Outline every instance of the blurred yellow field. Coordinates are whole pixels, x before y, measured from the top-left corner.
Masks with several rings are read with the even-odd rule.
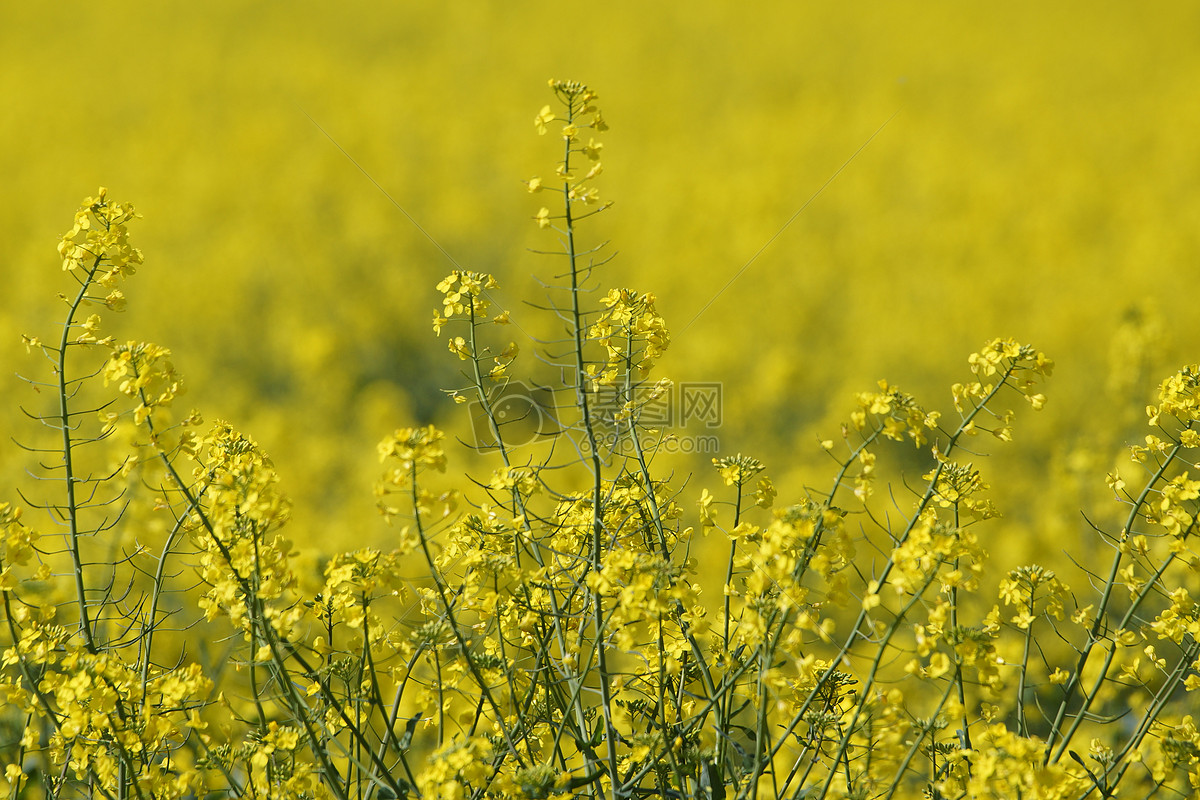
[[[518,182],[541,167],[528,128],[547,76],[583,78],[602,92],[620,136],[605,152],[606,196],[619,204],[602,229],[619,252],[608,283],[654,291],[677,337],[664,374],[726,385],[726,446],[774,460],[806,447],[846,413],[849,394],[885,377],[940,403],[965,354],[992,335],[1013,335],[1046,349],[1060,362],[1046,419],[1087,443],[1127,405],[1140,406],[1160,372],[1194,356],[1198,325],[1185,288],[1197,260],[1196,151],[1191,133],[1198,60],[1191,37],[1197,10],[1182,2],[1145,11],[1121,4],[1030,4],[969,10],[957,4],[776,4],[753,9],[719,3],[613,4],[588,12],[523,3],[258,7],[107,5],[56,16],[35,5],[11,9],[3,51],[6,79],[2,166],[15,201],[4,222],[10,277],[2,331],[10,341],[31,326],[59,286],[51,247],[76,199],[104,184],[146,215],[134,236],[151,258],[132,291],[127,329],[172,347],[198,407],[252,430],[282,465],[292,493],[321,518],[364,495],[371,445],[388,426],[453,415],[435,391],[454,374],[426,332],[433,283],[452,265],[383,194],[390,194],[460,265],[501,274],[516,304],[544,263],[530,255],[532,206]],[[1168,341],[1128,396],[1106,395],[1113,335],[1137,308],[1157,316]],[[888,119],[887,126],[699,318],[683,328]]]

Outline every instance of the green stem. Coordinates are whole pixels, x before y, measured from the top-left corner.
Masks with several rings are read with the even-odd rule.
[[[85,277],[81,280],[79,290],[70,305],[69,311],[62,327],[62,333],[56,353],[57,359],[55,370],[58,380],[58,393],[59,407],[57,426],[61,432],[64,463],[64,479],[66,495],[66,521],[68,525],[68,548],[73,565],[76,597],[80,617],[79,626],[87,650],[93,654],[98,652],[89,616],[85,575],[80,546],[79,507],[75,488],[78,480],[75,476],[74,452],[75,444],[72,436],[71,419],[72,415],[68,403],[68,386],[66,358],[75,317],[84,300],[104,257],[102,253],[96,256]]]

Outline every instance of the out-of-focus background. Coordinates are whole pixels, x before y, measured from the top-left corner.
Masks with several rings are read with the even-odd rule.
[[[597,91],[608,123],[599,189],[617,204],[585,231],[618,253],[602,282],[655,292],[675,335],[661,375],[723,386],[722,451],[762,457],[786,500],[828,482],[829,464],[816,441],[836,434],[858,392],[885,378],[950,413],[948,385],[967,378],[965,356],[993,336],[1012,336],[1045,350],[1058,364],[1042,415],[1017,407],[1016,441],[979,460],[1007,517],[1006,556],[1033,557],[1084,536],[1079,506],[1102,501],[1104,474],[1123,462],[1122,443],[1136,439],[1156,382],[1182,364],[1198,360],[1200,325],[1193,298],[1200,255],[1199,6],[1181,1],[1142,6],[1113,2],[966,4],[951,2],[604,3],[587,6],[510,1],[453,3],[201,3],[9,4],[0,38],[0,171],[5,185],[3,299],[0,309],[0,428],[6,441],[29,425],[15,407],[40,401],[13,373],[43,370],[20,346],[19,333],[53,336],[64,278],[54,248],[80,200],[102,186],[143,213],[132,234],[147,262],[126,288],[130,310],[106,317],[108,332],[170,346],[190,389],[181,402],[247,431],[272,455],[297,506],[293,537],[329,546],[387,542],[372,496],[376,441],[399,425],[435,422],[463,435],[465,414],[438,391],[457,384],[458,363],[429,329],[437,282],[455,265],[497,274],[501,299],[526,331],[546,329],[524,301],[561,265],[527,251],[554,242],[530,220],[540,204],[519,181],[551,172],[560,146],[535,134],[531,119],[550,98],[547,78],[583,80]],[[7,445],[0,448],[6,500],[29,457]],[[680,471],[707,469],[704,458],[678,458]]]

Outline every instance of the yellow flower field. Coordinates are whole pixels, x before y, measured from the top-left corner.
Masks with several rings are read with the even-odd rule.
[[[52,13],[38,6],[13,7],[6,37],[2,167],[17,203],[4,221],[10,279],[2,336],[24,333],[56,280],[47,250],[73,200],[103,183],[149,216],[139,239],[152,258],[125,324],[173,347],[192,386],[189,401],[251,429],[279,460],[306,519],[336,520],[365,481],[361,466],[379,431],[402,419],[451,420],[437,393],[454,368],[433,354],[424,330],[432,283],[455,263],[505,276],[515,307],[541,266],[523,249],[536,243],[519,183],[541,164],[525,132],[546,75],[574,75],[602,87],[623,137],[605,152],[607,195],[618,204],[602,231],[618,251],[609,283],[653,290],[676,338],[663,371],[678,380],[719,381],[726,387],[724,442],[773,462],[830,434],[852,393],[882,377],[922,393],[939,391],[962,355],[998,332],[1036,342],[1061,363],[1045,424],[1058,438],[1029,434],[1022,446],[1062,469],[1094,458],[1106,470],[1122,437],[1108,434],[1125,410],[1146,404],[1149,384],[1192,354],[1198,333],[1185,288],[1197,251],[1192,94],[1198,66],[1191,38],[1196,9],[1178,2],[1145,13],[1119,4],[1033,4],[966,10],[954,4],[776,4],[753,10],[719,3],[615,4],[588,13],[521,2],[379,9],[375,4],[177,7],[130,4]],[[1127,351],[1138,321],[1152,329],[1147,366]],[[886,121],[886,126],[775,240],[777,233]],[[740,279],[695,317],[753,257]],[[423,236],[387,194],[434,238]],[[18,391],[6,369],[5,396]]]
[[[873,3],[633,4],[561,9],[521,1],[461,4],[116,5],[12,8],[0,39],[7,114],[0,114],[0,166],[15,199],[0,225],[8,246],[0,432],[17,445],[0,449],[5,614],[0,759],[12,796],[527,797],[911,797],[1074,797],[1195,791],[1200,745],[1183,693],[1197,688],[1196,423],[1200,326],[1189,292],[1200,258],[1197,9],[1190,5]]]

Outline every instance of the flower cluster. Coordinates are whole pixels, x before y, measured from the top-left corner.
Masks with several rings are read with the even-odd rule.
[[[473,737],[468,739],[451,742],[433,753],[430,757],[428,766],[421,774],[418,787],[424,796],[443,798],[447,800],[468,800],[481,786],[485,785],[491,771],[488,766],[492,753],[492,744],[484,737]]]
[[[21,520],[22,510],[6,502],[0,502],[0,533],[3,537],[3,559],[0,574],[0,591],[8,592],[16,589],[17,577],[13,571],[14,567],[20,567],[29,564],[35,553],[34,547],[39,537],[38,533],[27,527]],[[46,576],[42,575],[40,579],[44,580]]]
[[[461,317],[466,324],[466,336],[455,336],[448,339],[447,348],[462,361],[471,361],[471,369],[474,378],[479,378],[483,369],[488,369],[487,376],[492,382],[504,382],[508,377],[507,370],[520,352],[516,343],[510,342],[497,354],[489,347],[478,342],[479,327],[486,322],[491,303],[486,297],[487,290],[499,288],[493,275],[455,270],[437,285],[438,291],[442,293],[443,308],[434,312],[433,328],[439,336],[443,327],[454,317]],[[510,321],[508,312],[502,312],[490,320],[495,325],[506,325]],[[458,402],[467,402],[467,397],[457,391],[450,391],[451,396]],[[482,367],[481,360],[491,355],[494,363],[490,368]],[[481,387],[480,391],[488,395],[487,389]]]
[[[956,513],[964,512],[977,519],[986,519],[998,516],[998,512],[990,501],[977,495],[989,488],[972,464],[960,464],[947,460],[939,461],[938,467],[924,475],[923,479],[931,482],[933,500],[942,508],[954,508]]]
[[[400,513],[399,508],[389,504],[389,496],[398,493],[404,494],[404,503],[414,502],[416,511],[423,516],[432,515],[436,518],[448,516],[454,509],[456,502],[456,492],[451,492],[436,496],[417,485],[417,474],[428,469],[443,472],[447,466],[443,442],[445,434],[432,425],[423,427],[398,429],[379,443],[377,449],[380,461],[394,463],[376,485],[375,492],[379,500],[379,507],[386,517],[390,519]]]
[[[612,386],[627,377],[635,381],[645,379],[669,346],[670,336],[665,320],[655,309],[655,295],[648,293],[640,293],[627,289],[613,289],[600,302],[607,308],[589,330],[589,336],[604,348],[605,360],[601,363],[588,364],[587,373],[595,386]]]
[[[977,376],[977,380],[967,383],[957,383],[951,388],[955,407],[960,413],[964,412],[964,402],[977,409],[985,405],[1000,386],[1009,386],[1017,390],[1036,411],[1044,406],[1046,396],[1036,391],[1039,378],[1049,377],[1053,370],[1054,362],[1031,346],[1019,344],[1013,339],[994,339],[987,343],[982,350],[971,355],[968,360],[972,372]],[[1007,440],[1003,432],[1008,430],[1007,425],[992,431],[999,438]],[[1000,418],[1002,415],[991,412],[994,417]]]
[[[566,155],[555,171],[555,177],[561,182],[562,192],[567,205],[563,216],[553,215],[549,208],[542,207],[534,217],[539,227],[546,228],[561,219],[570,224],[573,204],[594,205],[599,202],[599,194],[592,182],[604,169],[599,157],[604,144],[590,136],[585,144],[582,138],[585,131],[602,132],[608,130],[608,126],[594,102],[599,97],[580,82],[552,80],[550,85],[563,108],[557,113],[548,105],[544,106],[535,117],[534,124],[539,134],[544,135],[555,121],[562,123],[561,134],[566,144]],[[572,154],[582,154],[589,165],[586,172],[580,175],[572,164]],[[540,177],[534,177],[525,182],[528,192],[540,192],[547,186]]]
[[[183,392],[183,383],[170,359],[171,350],[149,343],[130,342],[125,345],[113,345],[110,357],[103,370],[104,384],[115,383],[121,393],[138,402],[133,414],[135,424],[141,425],[154,413],[161,419],[161,410],[170,406],[175,398]]]
[[[440,335],[441,328],[454,316],[464,316],[473,321],[480,321],[485,318],[490,307],[490,303],[485,297],[487,289],[496,289],[498,285],[492,275],[467,271],[455,270],[437,285],[437,290],[443,294],[443,307],[440,313],[435,310],[433,327],[435,332]]]
[[[189,526],[201,548],[200,573],[208,588],[200,602],[209,620],[221,613],[248,631],[256,613],[261,610],[275,624],[286,630],[300,617],[289,596],[297,581],[289,565],[291,544],[278,532],[290,517],[290,503],[278,488],[278,477],[271,462],[252,441],[220,421],[197,444],[194,492],[204,502],[194,510]]]
[[[72,229],[62,235],[58,248],[64,271],[83,270],[89,271],[103,270],[95,279],[100,286],[115,290],[116,279],[134,274],[137,266],[143,262],[142,252],[129,244],[127,223],[137,216],[132,205],[112,202],[107,198],[107,188],[101,187],[96,197],[87,197],[76,213]],[[122,296],[117,292],[107,298],[110,306],[120,304]]]

